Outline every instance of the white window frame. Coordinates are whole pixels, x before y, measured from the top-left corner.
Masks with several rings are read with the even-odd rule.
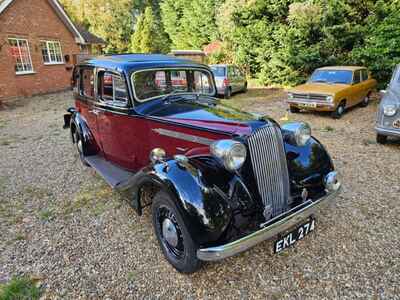
[[[44,42],[46,46],[47,55],[49,59],[49,62],[45,62],[43,57],[43,53],[41,52],[44,65],[58,65],[65,64],[60,41],[52,40],[41,40],[40,43],[41,47]],[[56,50],[55,45],[58,44],[60,51],[60,53],[61,61],[56,61],[52,60],[50,53],[50,51],[49,44],[53,44],[54,50],[55,48]],[[43,49],[40,50],[43,51]]]
[[[24,38],[8,38],[9,41],[13,40],[17,42],[18,51],[19,53],[19,57],[22,63],[24,61],[22,58],[21,47],[19,41],[25,41],[26,43],[28,54],[29,60],[31,67],[30,71],[29,69],[25,70],[25,68],[24,64],[22,64],[22,66],[24,69],[23,71],[15,71],[16,75],[33,74],[35,73],[33,67],[33,65],[31,57],[30,49],[28,40]],[[15,63],[16,65],[16,62]]]

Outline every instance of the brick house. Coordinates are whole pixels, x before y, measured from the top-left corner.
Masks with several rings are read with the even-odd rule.
[[[53,92],[66,89],[70,86],[71,72],[74,64],[80,55],[89,55],[100,50],[104,41],[88,32],[81,27],[73,23],[57,0],[0,0],[0,100],[8,98]]]

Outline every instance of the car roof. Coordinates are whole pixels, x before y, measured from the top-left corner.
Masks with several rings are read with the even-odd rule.
[[[361,69],[366,69],[365,67],[359,66],[325,66],[327,67],[323,67],[316,69],[319,70],[342,70],[353,71]]]
[[[92,66],[106,68],[129,72],[138,70],[143,69],[155,68],[170,67],[197,67],[208,68],[206,65],[198,63],[188,59],[179,58],[174,56],[159,54],[115,54],[113,55],[107,55],[90,58],[81,62],[79,65],[90,65]]]

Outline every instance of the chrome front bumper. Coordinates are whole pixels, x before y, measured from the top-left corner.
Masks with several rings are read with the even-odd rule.
[[[395,129],[376,126],[375,129],[376,130],[378,134],[389,136],[400,136],[400,129]]]
[[[298,210],[274,222],[274,220],[269,221],[263,228],[255,232],[237,240],[224,245],[201,249],[197,250],[197,258],[204,261],[214,261],[226,258],[232,256],[249,249],[250,248],[265,240],[267,240],[287,230],[316,213],[320,208],[330,203],[339,193],[341,189],[340,183],[335,190],[325,196],[313,202],[309,201],[305,206]]]

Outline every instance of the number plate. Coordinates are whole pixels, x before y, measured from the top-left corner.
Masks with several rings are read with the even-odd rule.
[[[300,107],[305,108],[316,108],[317,106],[317,104],[315,103],[303,103],[299,104]]]
[[[397,120],[393,122],[393,127],[396,128],[400,129],[400,119],[397,119]]]
[[[288,233],[279,239],[274,243],[274,253],[278,253],[289,247],[293,245],[298,241],[302,239],[307,235],[313,231],[314,231],[315,227],[315,220],[316,219],[312,218],[306,223],[305,223],[298,227],[294,230]]]

